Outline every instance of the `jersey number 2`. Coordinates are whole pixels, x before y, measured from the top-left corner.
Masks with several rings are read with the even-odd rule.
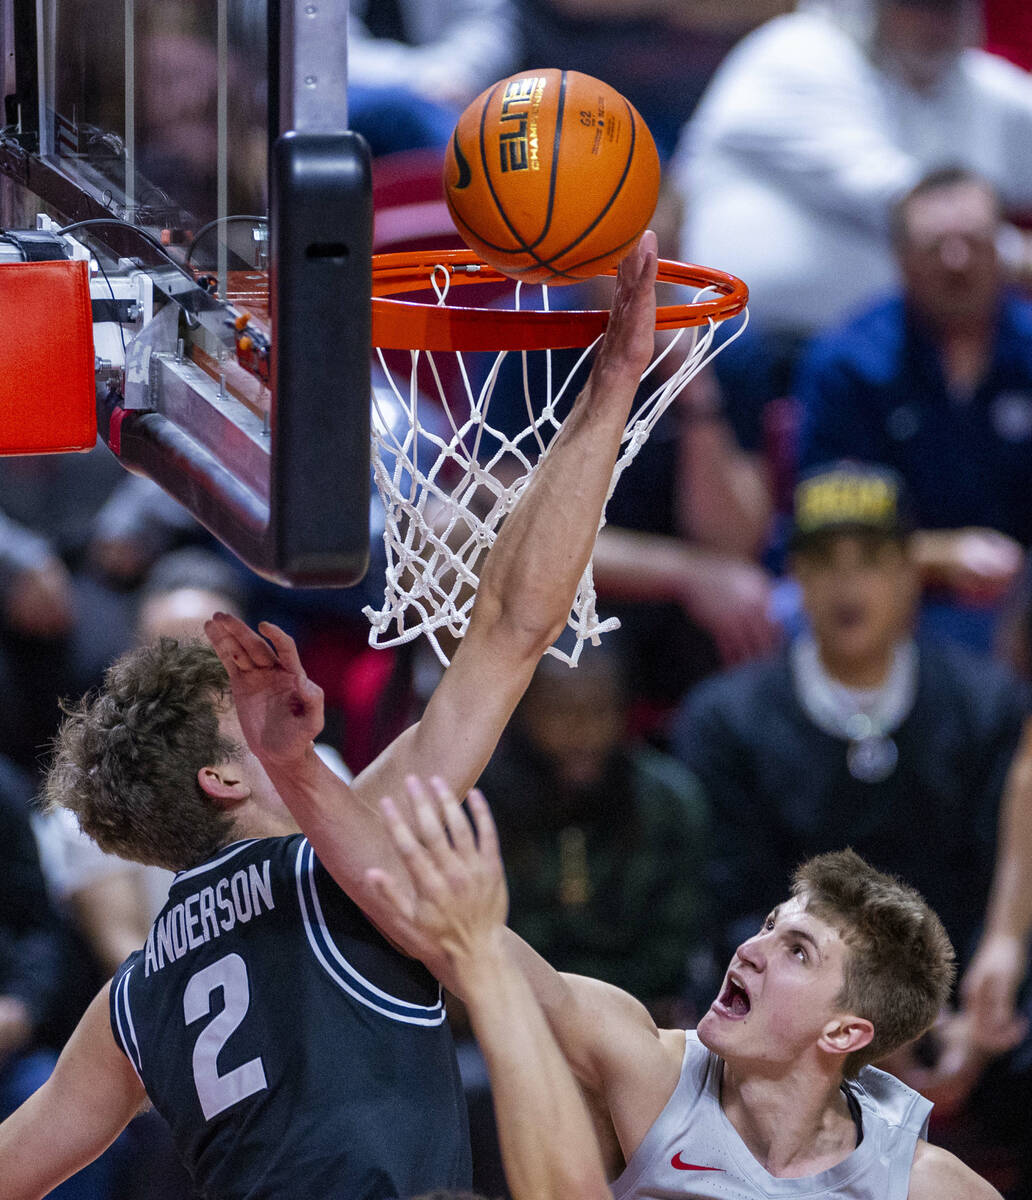
[[[237,1102],[266,1088],[267,1082],[261,1058],[256,1057],[223,1074],[219,1074],[217,1061],[220,1051],[245,1017],[250,1003],[249,984],[245,962],[240,955],[232,952],[191,976],[185,989],[183,1003],[185,1019],[187,1026],[211,1013],[211,994],[221,987],[225,1006],[203,1029],[195,1042],[192,1059],[194,1082],[205,1120],[209,1120]]]

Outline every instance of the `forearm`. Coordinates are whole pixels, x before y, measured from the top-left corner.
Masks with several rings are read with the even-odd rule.
[[[599,535],[593,562],[594,580],[600,593],[611,597],[630,600],[681,601],[695,572],[703,565],[706,553],[676,537],[608,526]]]
[[[768,491],[761,467],[756,459],[739,449],[728,423],[717,413],[702,415],[692,414],[679,443],[680,521],[682,534],[713,550],[749,560],[758,553],[768,533],[772,510]]]
[[[1010,766],[1001,803],[996,862],[985,924],[985,934],[1009,936],[1025,942],[1032,931],[1032,719],[1026,725],[1021,743]]]
[[[641,375],[652,356],[655,343],[656,239],[650,230],[621,264],[607,328],[587,382],[560,430],[547,449],[514,511],[508,516],[485,563],[466,641],[483,629],[502,628],[505,643],[517,642],[539,655],[564,626],[581,576],[591,557],[620,444]]]
[[[475,636],[477,625],[493,618],[510,630],[524,635],[535,657],[556,637],[566,623],[578,584],[592,555],[602,511],[638,379],[638,373],[616,370],[594,373],[537,468],[522,498],[504,523],[482,573],[470,630]]]
[[[364,907],[364,874],[367,867],[376,866],[395,872],[397,862],[396,853],[377,806],[380,797],[389,792],[376,790],[375,783],[363,772],[351,787],[329,768],[310,745],[303,758],[287,769],[271,763],[266,768],[273,784],[300,828],[312,844],[318,857],[340,887]],[[404,790],[399,781],[393,781],[398,784],[390,794],[396,794],[400,806],[405,806]]]
[[[488,1067],[505,1172],[513,1200],[592,1200],[610,1196],[593,1127],[582,1096],[527,981],[501,947],[457,968],[457,977],[465,993],[471,1022]]]
[[[49,1195],[54,1188],[89,1162],[89,1157],[67,1159],[53,1153],[49,1131],[49,1085],[45,1084],[0,1125],[0,1176],[3,1180],[2,1193],[6,1200],[36,1200]]]
[[[90,1005],[61,1054],[56,1068],[46,1083],[0,1125],[0,1190],[5,1200],[38,1200],[102,1153],[146,1101],[146,1092],[126,1058],[115,1046],[108,1022],[108,989],[107,985]]]
[[[504,947],[510,964],[520,972],[528,985],[561,1052],[576,1078],[592,1091],[601,1092],[604,1084],[594,1062],[589,1036],[592,1026],[583,1020],[579,998],[569,979],[554,968],[526,942],[510,929],[504,930]]]

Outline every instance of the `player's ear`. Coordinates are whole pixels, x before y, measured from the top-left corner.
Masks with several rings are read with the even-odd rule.
[[[231,808],[247,799],[250,795],[250,788],[240,776],[240,771],[232,764],[226,763],[216,766],[209,765],[200,768],[197,774],[198,783],[202,789],[218,808]]]
[[[818,1044],[820,1048],[830,1053],[841,1055],[848,1055],[865,1047],[872,1041],[874,1034],[874,1027],[871,1021],[853,1014],[842,1014],[826,1024],[821,1034]]]

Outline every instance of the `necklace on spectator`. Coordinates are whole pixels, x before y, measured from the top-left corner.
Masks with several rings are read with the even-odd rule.
[[[884,684],[874,689],[856,689],[845,686],[830,676],[822,664],[816,644],[811,636],[803,635],[796,639],[790,651],[794,684],[800,703],[811,720],[826,733],[847,741],[846,762],[851,775],[861,782],[878,783],[892,776],[898,762],[898,748],[891,736],[912,709],[917,690],[918,652],[913,640],[902,641],[895,647],[892,664]]]

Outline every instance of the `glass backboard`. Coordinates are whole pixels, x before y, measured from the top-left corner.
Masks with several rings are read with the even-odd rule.
[[[368,551],[370,292],[372,206],[368,150],[346,127],[346,2],[329,0],[0,0],[4,123],[0,141],[0,229],[42,230],[25,254],[57,256],[69,237],[85,243],[99,264],[93,287],[98,366],[98,422],[101,434],[127,467],[155,478],[259,574],[285,584],[319,586],[354,583],[364,570]]]

